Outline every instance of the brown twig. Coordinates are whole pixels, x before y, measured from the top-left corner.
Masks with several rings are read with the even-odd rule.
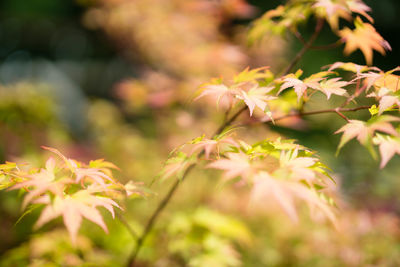
[[[343,115],[347,121],[348,121],[348,118],[344,116],[341,112],[352,112],[360,110],[363,110],[371,108],[371,106],[358,106],[360,107],[350,108],[340,108],[328,109],[320,110],[305,112],[300,112],[289,114],[284,115],[271,119],[264,121],[264,123],[268,123],[273,121],[277,121],[291,117],[298,116],[302,117],[305,116],[321,114],[326,113],[334,113]]]
[[[316,25],[315,30],[313,34],[307,42],[305,42],[303,47],[296,55],[285,70],[283,72],[282,76],[288,74],[299,61],[303,56],[306,51],[309,50],[312,45],[320,33],[322,29],[324,24],[324,20],[322,19],[318,19]]]
[[[191,171],[198,163],[192,163],[186,170],[180,180],[176,180],[166,195],[161,201],[152,215],[148,221],[143,232],[137,240],[136,247],[129,259],[127,266],[130,267],[136,266],[135,265],[136,258],[146,238],[152,229],[157,219],[169,202],[178,188],[180,183],[186,178]],[[239,115],[248,108],[244,106],[238,110],[238,111],[222,124],[214,134],[214,136],[221,134],[224,129],[236,120]],[[200,158],[204,153],[204,149],[198,154],[197,158]]]

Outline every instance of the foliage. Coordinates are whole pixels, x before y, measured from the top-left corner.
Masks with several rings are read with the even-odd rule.
[[[335,142],[335,136],[324,135],[323,139],[334,140],[339,158],[347,156],[345,150],[354,138],[376,159],[379,150],[381,170],[400,152],[400,120],[399,67],[386,71],[372,65],[374,51],[384,54],[391,49],[389,43],[375,30],[369,8],[362,0],[292,0],[269,11],[253,22],[246,34],[240,26],[237,36],[229,36],[234,19],[252,16],[255,9],[243,0],[211,1],[106,1],[81,2],[88,10],[82,21],[90,29],[102,29],[132,61],[131,49],[138,51],[143,69],[138,78],[124,80],[114,87],[117,104],[102,100],[92,101],[89,107],[86,152],[57,117],[53,101],[23,84],[15,85],[15,91],[6,91],[13,86],[0,88],[1,127],[11,131],[12,135],[23,136],[25,125],[32,125],[36,132],[42,129],[47,137],[36,141],[50,155],[42,166],[42,152],[21,153],[13,158],[4,148],[5,163],[0,165],[0,188],[7,199],[15,199],[12,191],[17,190],[22,199],[23,213],[15,225],[30,224],[35,232],[43,227],[41,232],[28,235],[0,258],[0,264],[7,266],[57,266],[124,265],[151,264],[157,266],[253,266],[258,265],[279,266],[297,263],[301,266],[318,265],[398,265],[399,232],[393,226],[396,222],[395,214],[358,210],[346,203],[336,184],[341,185],[341,180],[326,163],[333,152],[319,151],[318,142],[313,140],[306,145],[279,132],[280,127],[311,133],[315,121],[305,120],[307,116],[332,113],[343,121],[329,123],[330,134],[341,134],[340,141]],[[338,39],[328,49],[344,44],[344,54],[348,55],[359,49],[365,57],[366,65],[338,61],[310,75],[303,75],[304,68],[295,70],[295,66],[308,50],[319,49],[314,44],[326,21]],[[256,46],[280,37],[286,40],[290,33],[304,45],[284,69],[280,66],[244,67],[252,62],[250,48],[245,47],[245,43]],[[122,173],[118,181],[112,174],[120,168],[104,159],[91,160],[86,164],[73,158],[91,159],[99,154],[105,154],[121,167]],[[170,204],[174,195],[178,198],[176,206],[163,220],[160,215]],[[307,41],[301,33],[307,24],[315,24],[315,29]],[[71,242],[55,223],[47,224],[61,216]],[[109,237],[91,227],[86,227],[83,218],[99,226]],[[16,212],[8,211],[6,220],[13,220]],[[65,153],[50,147],[70,147]],[[64,133],[59,136],[52,131],[53,127]],[[217,183],[221,187],[215,187],[215,176],[221,176]],[[282,212],[295,224],[288,224]],[[72,147],[80,151],[75,158]],[[370,247],[376,243],[386,249]],[[149,214],[149,206],[154,204],[154,211]],[[359,223],[354,232],[352,221]],[[357,111],[364,111],[363,116],[356,116]],[[113,218],[102,213],[105,208]],[[167,158],[161,167],[160,158]],[[197,92],[192,89],[201,82]],[[345,23],[355,26],[351,30]]]

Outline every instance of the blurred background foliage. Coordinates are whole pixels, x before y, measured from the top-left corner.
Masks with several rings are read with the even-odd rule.
[[[0,160],[43,163],[42,145],[56,147],[69,156],[84,161],[100,157],[113,162],[122,169],[117,175],[124,182],[132,180],[150,184],[155,178],[169,152],[186,141],[205,133],[212,133],[224,116],[211,105],[192,101],[199,85],[216,76],[229,77],[247,67],[271,66],[272,71],[279,72],[302,45],[296,39],[271,37],[252,47],[247,46],[246,31],[250,22],[268,9],[276,7],[282,1],[206,0],[76,0],[5,0],[0,2]],[[334,156],[339,137],[332,134],[343,124],[335,115],[312,116],[304,120],[287,120],[273,127],[256,127],[240,134],[249,139],[280,134],[318,151],[320,156],[334,171],[342,201],[339,205],[340,230],[334,230],[329,224],[311,222],[306,215],[296,226],[277,210],[261,211],[247,207],[248,193],[240,188],[219,185],[216,172],[198,169],[182,186],[172,204],[164,214],[140,254],[140,266],[400,266],[400,234],[397,216],[400,211],[399,158],[393,159],[383,171],[368,154],[366,149],[353,142],[344,148],[338,158]],[[124,266],[135,242],[121,221],[108,219],[110,233],[105,235],[97,228],[84,225],[77,247],[71,246],[66,233],[57,221],[34,233],[31,226],[39,214],[34,211],[15,224],[20,216],[20,195],[2,191],[0,195],[0,266]],[[400,56],[399,23],[400,2],[395,0],[364,1],[372,7],[377,29],[394,49],[386,58],[375,53],[374,64],[385,71],[397,67]],[[150,190],[157,192],[146,199],[129,200],[125,205],[126,222],[137,232],[143,231],[143,225],[172,181],[155,182]],[[341,48],[325,51],[309,51],[298,65],[308,75],[335,61],[350,61],[363,64],[362,54],[358,52],[348,57],[343,56]],[[307,104],[309,109],[334,107],[335,99],[329,103],[316,97]],[[328,44],[336,40],[327,28],[316,44]],[[305,37],[309,36],[313,28],[311,24],[299,28]],[[368,115],[361,112],[351,118]]]

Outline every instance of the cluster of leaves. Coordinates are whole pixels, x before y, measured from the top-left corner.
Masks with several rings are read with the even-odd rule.
[[[332,110],[316,111],[312,113],[335,112],[348,123],[335,132],[343,134],[337,151],[354,137],[375,156],[374,145],[378,145],[381,156],[381,168],[396,154],[400,154],[400,128],[395,125],[400,119],[391,113],[400,109],[399,76],[394,74],[399,68],[385,72],[377,68],[350,63],[336,62],[328,69],[303,78],[301,69],[290,74],[290,67],[287,72],[280,76],[271,72],[268,67],[244,70],[228,81],[219,78],[201,86],[201,90],[195,100],[208,96],[215,97],[217,106],[223,105],[226,110],[226,117],[222,127],[230,125],[244,109],[249,109],[249,116],[260,123],[274,122],[284,117],[303,114],[303,107],[316,93],[323,93],[328,101],[334,95],[344,98],[343,104]],[[206,162],[206,168],[222,171],[222,181],[250,189],[250,203],[263,206],[266,202],[277,204],[295,222],[299,221],[298,205],[303,202],[308,206],[314,218],[321,214],[337,226],[332,194],[329,189],[333,180],[329,174],[329,168],[321,162],[313,150],[298,144],[293,140],[267,139],[251,144],[235,137],[235,127],[225,127],[210,139],[204,135],[192,140],[172,152],[160,175],[162,180],[174,177],[181,181],[191,168],[201,162]],[[107,232],[107,227],[98,207],[106,208],[114,218],[115,208],[122,209],[116,201],[126,196],[143,193],[133,182],[123,185],[114,179],[111,169],[116,169],[114,164],[101,160],[96,160],[86,164],[67,158],[56,149],[44,147],[58,157],[48,159],[44,168],[27,169],[10,161],[0,166],[0,189],[19,190],[26,193],[22,204],[25,214],[37,207],[45,205],[34,227],[38,228],[61,215],[73,243],[79,243],[77,236],[83,218],[90,220]],[[383,54],[391,48],[372,26],[373,20],[367,13],[371,9],[360,0],[294,0],[269,12],[255,22],[249,34],[250,41],[255,42],[267,33],[282,34],[288,30],[301,39],[297,26],[313,16],[318,19],[317,26],[323,20],[327,20],[331,28],[346,44],[344,50],[347,55],[358,49],[364,53],[367,65],[372,64],[373,49]],[[177,217],[168,228],[171,233],[181,237],[170,243],[170,250],[192,266],[216,265],[236,266],[241,263],[229,239],[239,242],[247,242],[246,232],[235,222],[208,211],[200,210],[191,217]],[[113,18],[121,15],[134,21],[142,19],[141,13],[134,9],[125,9],[118,5],[109,14],[101,8],[92,14],[104,24],[96,26],[114,31]],[[352,109],[369,109],[371,117],[368,121],[350,119],[341,113],[361,95],[375,100],[375,105],[360,107]],[[182,62],[177,66],[175,61],[170,61],[161,69],[175,74],[187,71],[192,75],[197,73],[197,64],[207,69],[210,62],[200,55],[198,64],[191,60]],[[139,239],[138,249],[159,213],[168,202],[176,187],[173,187],[165,201],[161,203]],[[153,41],[161,58],[179,55],[187,49],[172,45],[174,53],[165,53],[164,44]],[[182,33],[184,39],[180,44],[190,47],[193,41],[201,39],[200,44],[209,42],[207,35],[186,39]],[[164,94],[137,104],[141,105],[147,101],[155,106],[163,106]],[[355,30],[347,28],[339,29],[339,18],[354,22]],[[168,46],[177,42],[170,36],[169,32],[162,38]],[[337,71],[346,71],[355,74],[348,80],[344,80]],[[185,1],[177,1],[185,8],[197,11],[198,6],[186,6]],[[216,43],[208,49],[220,52],[222,44]],[[174,17],[174,27],[180,28],[181,20]],[[113,128],[106,117],[103,128]],[[127,1],[121,1],[123,7],[136,5]],[[123,31],[131,32],[129,19]],[[353,18],[353,14],[361,15],[370,22],[365,22],[359,17]],[[158,30],[149,37],[160,39]],[[148,44],[138,43],[139,48],[145,50]],[[118,128],[113,138],[120,139],[120,132]],[[219,36],[217,27],[211,26],[215,35]],[[123,84],[122,92],[127,87],[139,84]],[[223,232],[233,225],[237,225],[229,232]],[[204,26],[196,23],[190,29]],[[151,29],[153,27],[137,27],[138,31],[142,28]],[[237,115],[229,116],[234,109]],[[213,54],[207,52],[208,58],[212,58]],[[186,66],[195,66],[190,71]],[[158,27],[166,27],[161,22]],[[200,256],[192,258],[193,253]],[[177,56],[181,61],[186,58]]]
[[[174,175],[181,177],[195,159],[200,159],[204,154],[204,158],[208,163],[206,167],[224,171],[222,176],[225,183],[230,181],[242,186],[251,187],[251,202],[255,204],[262,203],[267,199],[279,204],[293,221],[298,221],[296,206],[297,200],[302,200],[309,206],[311,210],[324,215],[335,224],[335,214],[331,208],[334,204],[333,199],[327,194],[328,180],[332,179],[327,172],[328,167],[322,163],[313,151],[295,143],[294,140],[264,140],[251,145],[232,136],[233,130],[231,129],[210,140],[204,136],[195,139],[183,146],[170,157],[162,173],[164,179]],[[190,151],[186,154],[184,150]]]
[[[72,242],[76,243],[77,234],[82,222],[83,217],[98,225],[106,232],[108,232],[107,226],[104,222],[103,217],[96,207],[103,207],[109,211],[114,218],[115,214],[114,208],[122,209],[115,200],[134,194],[141,194],[137,186],[131,182],[124,185],[115,180],[110,169],[118,169],[115,165],[102,159],[92,161],[87,165],[72,159],[67,158],[54,148],[42,147],[58,156],[58,160],[52,157],[47,160],[44,168],[32,168],[28,170],[23,170],[23,166],[18,166],[16,163],[10,162],[0,165],[1,176],[0,177],[0,189],[16,190],[20,189],[27,193],[24,198],[22,205],[22,209],[26,210],[23,216],[36,208],[45,205],[34,227],[39,228],[48,222],[62,215],[65,225],[70,235]]]
[[[343,63],[339,62],[332,65],[330,69],[341,69],[355,73],[354,81],[357,81],[357,87],[352,99],[353,100],[358,96],[364,93],[366,97],[374,98],[377,103],[371,106],[370,111],[371,117],[368,121],[354,120],[348,120],[348,123],[338,130],[336,133],[343,133],[338,149],[340,150],[351,139],[356,138],[362,145],[366,146],[374,158],[375,152],[372,145],[379,145],[379,149],[381,157],[381,163],[380,167],[383,168],[387,163],[396,153],[400,155],[400,148],[399,137],[400,133],[399,128],[394,125],[400,121],[399,117],[382,113],[390,113],[399,109],[400,99],[398,84],[400,80],[399,76],[393,73],[400,70],[398,67],[389,71],[385,72],[375,67],[362,66],[351,63]]]
[[[252,43],[260,39],[269,33],[282,35],[288,30],[302,39],[298,29],[299,24],[304,23],[313,15],[317,18],[325,20],[328,22],[332,30],[341,39],[337,42],[342,42],[346,43],[344,53],[348,55],[358,49],[362,51],[368,65],[372,64],[373,54],[373,49],[384,55],[387,50],[391,50],[389,43],[378,33],[372,25],[373,20],[367,13],[372,9],[360,0],[314,0],[310,1],[296,0],[291,0],[286,5],[282,5],[265,13],[262,17],[255,21],[253,26],[249,33],[249,41]],[[342,18],[354,24],[354,29],[347,28],[339,29],[339,19]],[[358,15],[355,19],[354,14],[363,16],[368,22],[364,22]]]
[[[297,102],[303,106],[317,91],[325,94],[328,101],[333,94],[346,98],[343,104],[335,110],[349,122],[335,133],[344,133],[338,148],[339,151],[350,139],[357,137],[361,144],[366,145],[374,156],[373,144],[379,145],[382,159],[381,167],[384,167],[392,156],[400,151],[398,141],[399,132],[391,123],[399,122],[400,118],[382,113],[389,112],[400,108],[399,81],[399,76],[394,74],[399,68],[385,72],[375,67],[371,67],[350,63],[336,62],[330,66],[327,71],[322,71],[301,79],[302,70],[276,78],[272,72],[265,68],[259,68],[251,70],[246,69],[234,77],[231,85],[224,85],[222,79],[215,79],[209,84],[204,85],[200,94],[196,99],[209,95],[215,97],[217,105],[225,99],[229,110],[240,102],[246,104],[252,117],[255,107],[262,111],[267,116],[261,117],[261,121],[274,121],[277,115],[285,112],[281,107],[285,108],[287,114],[295,110],[299,113],[301,108],[291,100],[292,106],[288,108],[288,98],[281,98],[282,95],[288,94],[287,89],[293,89],[295,95],[291,94],[292,98],[297,96]],[[339,110],[361,96],[374,98],[377,104],[370,106],[371,119],[367,122],[347,119]],[[348,81],[342,80],[337,70],[350,72],[355,75]],[[377,131],[388,134],[389,136],[373,135]],[[354,91],[350,96],[349,92],[355,87]]]

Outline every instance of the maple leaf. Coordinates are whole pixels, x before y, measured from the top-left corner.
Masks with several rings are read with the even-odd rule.
[[[235,75],[233,79],[235,84],[238,84],[246,82],[254,82],[259,79],[263,79],[271,77],[272,73],[265,71],[269,68],[267,65],[266,67],[262,67],[254,69],[253,69],[249,71],[249,67],[248,67],[241,72],[239,74]]]
[[[47,206],[42,211],[39,218],[35,224],[35,228],[39,228],[46,223],[60,216],[62,216],[65,225],[70,235],[72,242],[76,244],[76,237],[82,221],[82,217],[87,219],[98,225],[107,233],[108,231],[107,227],[103,220],[102,216],[96,208],[97,206],[101,206],[107,209],[112,215],[114,218],[114,212],[113,207],[117,207],[120,208],[116,202],[109,198],[91,195],[88,191],[82,190],[72,195],[68,195],[64,197],[56,196],[52,202],[48,199]]]
[[[357,120],[349,120],[349,123],[348,123],[335,132],[335,134],[337,134],[343,132],[338,148],[339,151],[347,142],[356,137],[358,141],[362,144],[365,144],[367,141],[369,132],[365,122]]]
[[[76,183],[82,182],[83,184],[85,178],[95,182],[102,186],[106,186],[107,181],[113,184],[116,183],[111,176],[112,174],[109,168],[119,169],[114,164],[105,161],[101,159],[89,162],[89,166],[95,166],[99,168],[80,167],[80,163],[66,157],[62,153],[56,149],[48,147],[43,146],[41,147],[52,152],[58,155],[65,163],[71,172],[75,174],[76,178],[75,179]]]
[[[328,71],[332,71],[336,69],[341,69],[347,71],[353,72],[359,74],[366,71],[373,69],[375,70],[379,70],[378,68],[374,67],[369,67],[365,65],[360,65],[350,62],[336,62],[330,65],[329,66]]]
[[[281,152],[280,161],[280,167],[285,170],[289,170],[293,175],[296,180],[300,180],[304,179],[306,181],[311,185],[313,180],[316,176],[315,172],[311,168],[318,160],[317,158],[309,157],[298,157],[298,148],[293,151],[286,151],[288,152],[283,151]]]
[[[160,174],[161,179],[164,180],[175,175],[180,179],[181,179],[184,173],[188,166],[192,163],[193,157],[190,157],[183,152],[180,151],[168,159],[165,163],[165,165],[163,169]]]
[[[8,189],[13,190],[17,189],[24,188],[29,192],[27,194],[24,198],[22,205],[22,209],[23,209],[36,198],[40,196],[44,193],[48,191],[56,195],[62,195],[64,188],[65,184],[73,183],[72,179],[66,178],[59,180],[55,180],[55,160],[51,157],[47,160],[45,169],[40,169],[39,172],[25,176],[26,180],[16,184]]]
[[[307,88],[311,88],[319,90],[320,86],[319,82],[323,79],[317,75],[308,77],[303,81],[299,79],[294,75],[293,74],[289,74],[283,79],[284,83],[281,86],[279,92],[278,90],[278,95],[282,91],[288,88],[293,87],[295,92],[296,93],[298,97],[298,101],[300,101],[300,99],[304,94],[306,92]]]
[[[316,208],[319,210],[334,223],[336,223],[336,218],[333,212],[327,203],[323,199],[319,197],[315,190],[307,187],[301,183],[284,180],[273,177],[269,173],[262,171],[257,174],[254,179],[254,185],[251,194],[252,201],[271,201],[271,198],[279,203],[279,204],[293,222],[298,222],[298,217],[295,204],[295,198],[300,199],[306,202],[311,209]]]
[[[217,156],[219,156],[219,146],[224,143],[229,144],[234,146],[238,146],[238,145],[234,140],[233,138],[227,137],[219,140],[209,139],[204,139],[195,143],[192,149],[189,154],[193,154],[196,150],[203,149],[204,149],[205,159],[209,159],[210,158],[210,154],[215,150],[217,151]]]
[[[198,96],[193,100],[195,101],[205,96],[209,95],[217,98],[217,106],[218,108],[220,102],[223,98],[227,99],[229,104],[232,105],[233,101],[234,103],[235,90],[231,89],[229,89],[226,85],[222,84],[210,84],[212,85],[207,85],[203,87],[204,89],[199,96]]]
[[[395,95],[392,94],[392,91],[385,87],[381,87],[377,93],[372,93],[367,96],[370,97],[375,97],[379,99],[379,110],[378,114],[380,115],[386,110],[390,108],[395,105],[397,105],[397,107],[400,107],[400,101],[399,96]]]
[[[374,86],[377,88],[385,87],[389,89],[394,92],[396,92],[400,89],[399,85],[400,81],[400,76],[398,75],[393,74],[393,72],[397,72],[400,71],[400,67],[397,67],[384,73],[382,71],[380,77],[374,81]]]
[[[74,171],[76,177],[75,179],[76,183],[82,182],[83,184],[85,178],[88,179],[92,180],[94,182],[100,184],[98,185],[106,186],[106,182],[108,181],[114,184],[115,182],[112,178],[101,171],[97,169],[91,168],[75,168]]]
[[[356,29],[352,30],[347,27],[339,31],[339,35],[346,43],[344,51],[345,54],[348,55],[355,51],[356,49],[360,49],[364,55],[367,65],[371,65],[373,57],[373,50],[379,51],[383,55],[387,54],[385,50],[392,50],[388,42],[382,38],[380,34],[376,32],[375,28],[369,23],[364,23],[358,16],[355,21],[355,25]]]
[[[348,85],[351,83],[349,82],[339,80],[342,78],[331,78],[333,79],[324,80],[320,82],[320,87],[316,89],[319,90],[324,93],[327,97],[328,100],[331,96],[333,94],[342,96],[347,94],[347,90],[343,89],[343,87]]]
[[[249,109],[250,115],[251,117],[256,106],[257,107],[259,108],[264,112],[268,105],[267,106],[267,101],[271,100],[276,99],[276,97],[269,95],[265,95],[269,92],[275,88],[273,87],[258,87],[258,85],[254,85],[249,91],[239,90],[239,95],[238,93],[237,98],[242,99],[248,107]]]
[[[352,12],[357,13],[362,15],[366,18],[372,23],[374,22],[373,18],[366,13],[371,11],[371,8],[360,0],[348,0],[346,1],[347,5]]]
[[[339,25],[339,18],[343,18],[347,20],[351,20],[351,13],[345,1],[337,1],[335,2],[331,0],[317,0],[313,6],[315,8],[317,8],[317,14],[318,14],[322,17],[326,18],[326,19],[333,30],[337,30]]]
[[[266,172],[259,172],[254,178],[254,185],[251,194],[252,201],[269,200],[271,198],[278,202],[279,204],[293,222],[298,222],[298,217],[294,201],[293,196],[283,182],[273,178]]]
[[[368,92],[371,87],[376,83],[376,81],[380,79],[383,75],[382,73],[378,73],[370,71],[366,73],[364,73],[358,74],[356,78],[354,80],[360,79],[364,79],[364,83],[366,84],[366,92]]]
[[[68,168],[72,171],[76,168],[77,165],[75,161],[71,159],[69,159],[63,155],[60,151],[54,148],[44,146],[40,146],[44,149],[52,152],[59,156],[64,162]]]
[[[376,68],[377,72],[372,72],[372,71],[365,73],[358,74],[356,79],[354,80],[360,79],[364,79],[364,83],[366,84],[366,91],[368,92],[372,85],[375,89],[380,90],[380,88],[385,88],[390,90],[394,92],[398,91],[399,89],[400,76],[392,74],[392,73],[400,70],[400,66],[386,72],[384,72],[381,70]]]
[[[250,163],[248,156],[242,153],[226,153],[227,159],[220,159],[213,162],[207,165],[207,168],[213,168],[217,169],[224,170],[223,178],[226,180],[232,179],[238,176],[240,176],[245,179],[249,178],[253,172],[253,169]]]
[[[334,133],[337,134],[343,132],[338,148],[338,151],[349,141],[355,137],[362,145],[366,145],[369,140],[373,135],[375,131],[379,131],[384,132],[390,134],[398,134],[394,128],[389,122],[396,121],[400,121],[400,118],[395,117],[391,116],[379,116],[381,117],[374,118],[367,122],[362,121],[358,120],[349,120],[349,122]]]
[[[395,154],[399,154],[400,156],[400,138],[396,137],[388,136],[378,134],[376,136],[373,140],[374,144],[379,145],[379,151],[381,156],[381,160],[380,167],[381,168],[385,167],[386,165]]]

